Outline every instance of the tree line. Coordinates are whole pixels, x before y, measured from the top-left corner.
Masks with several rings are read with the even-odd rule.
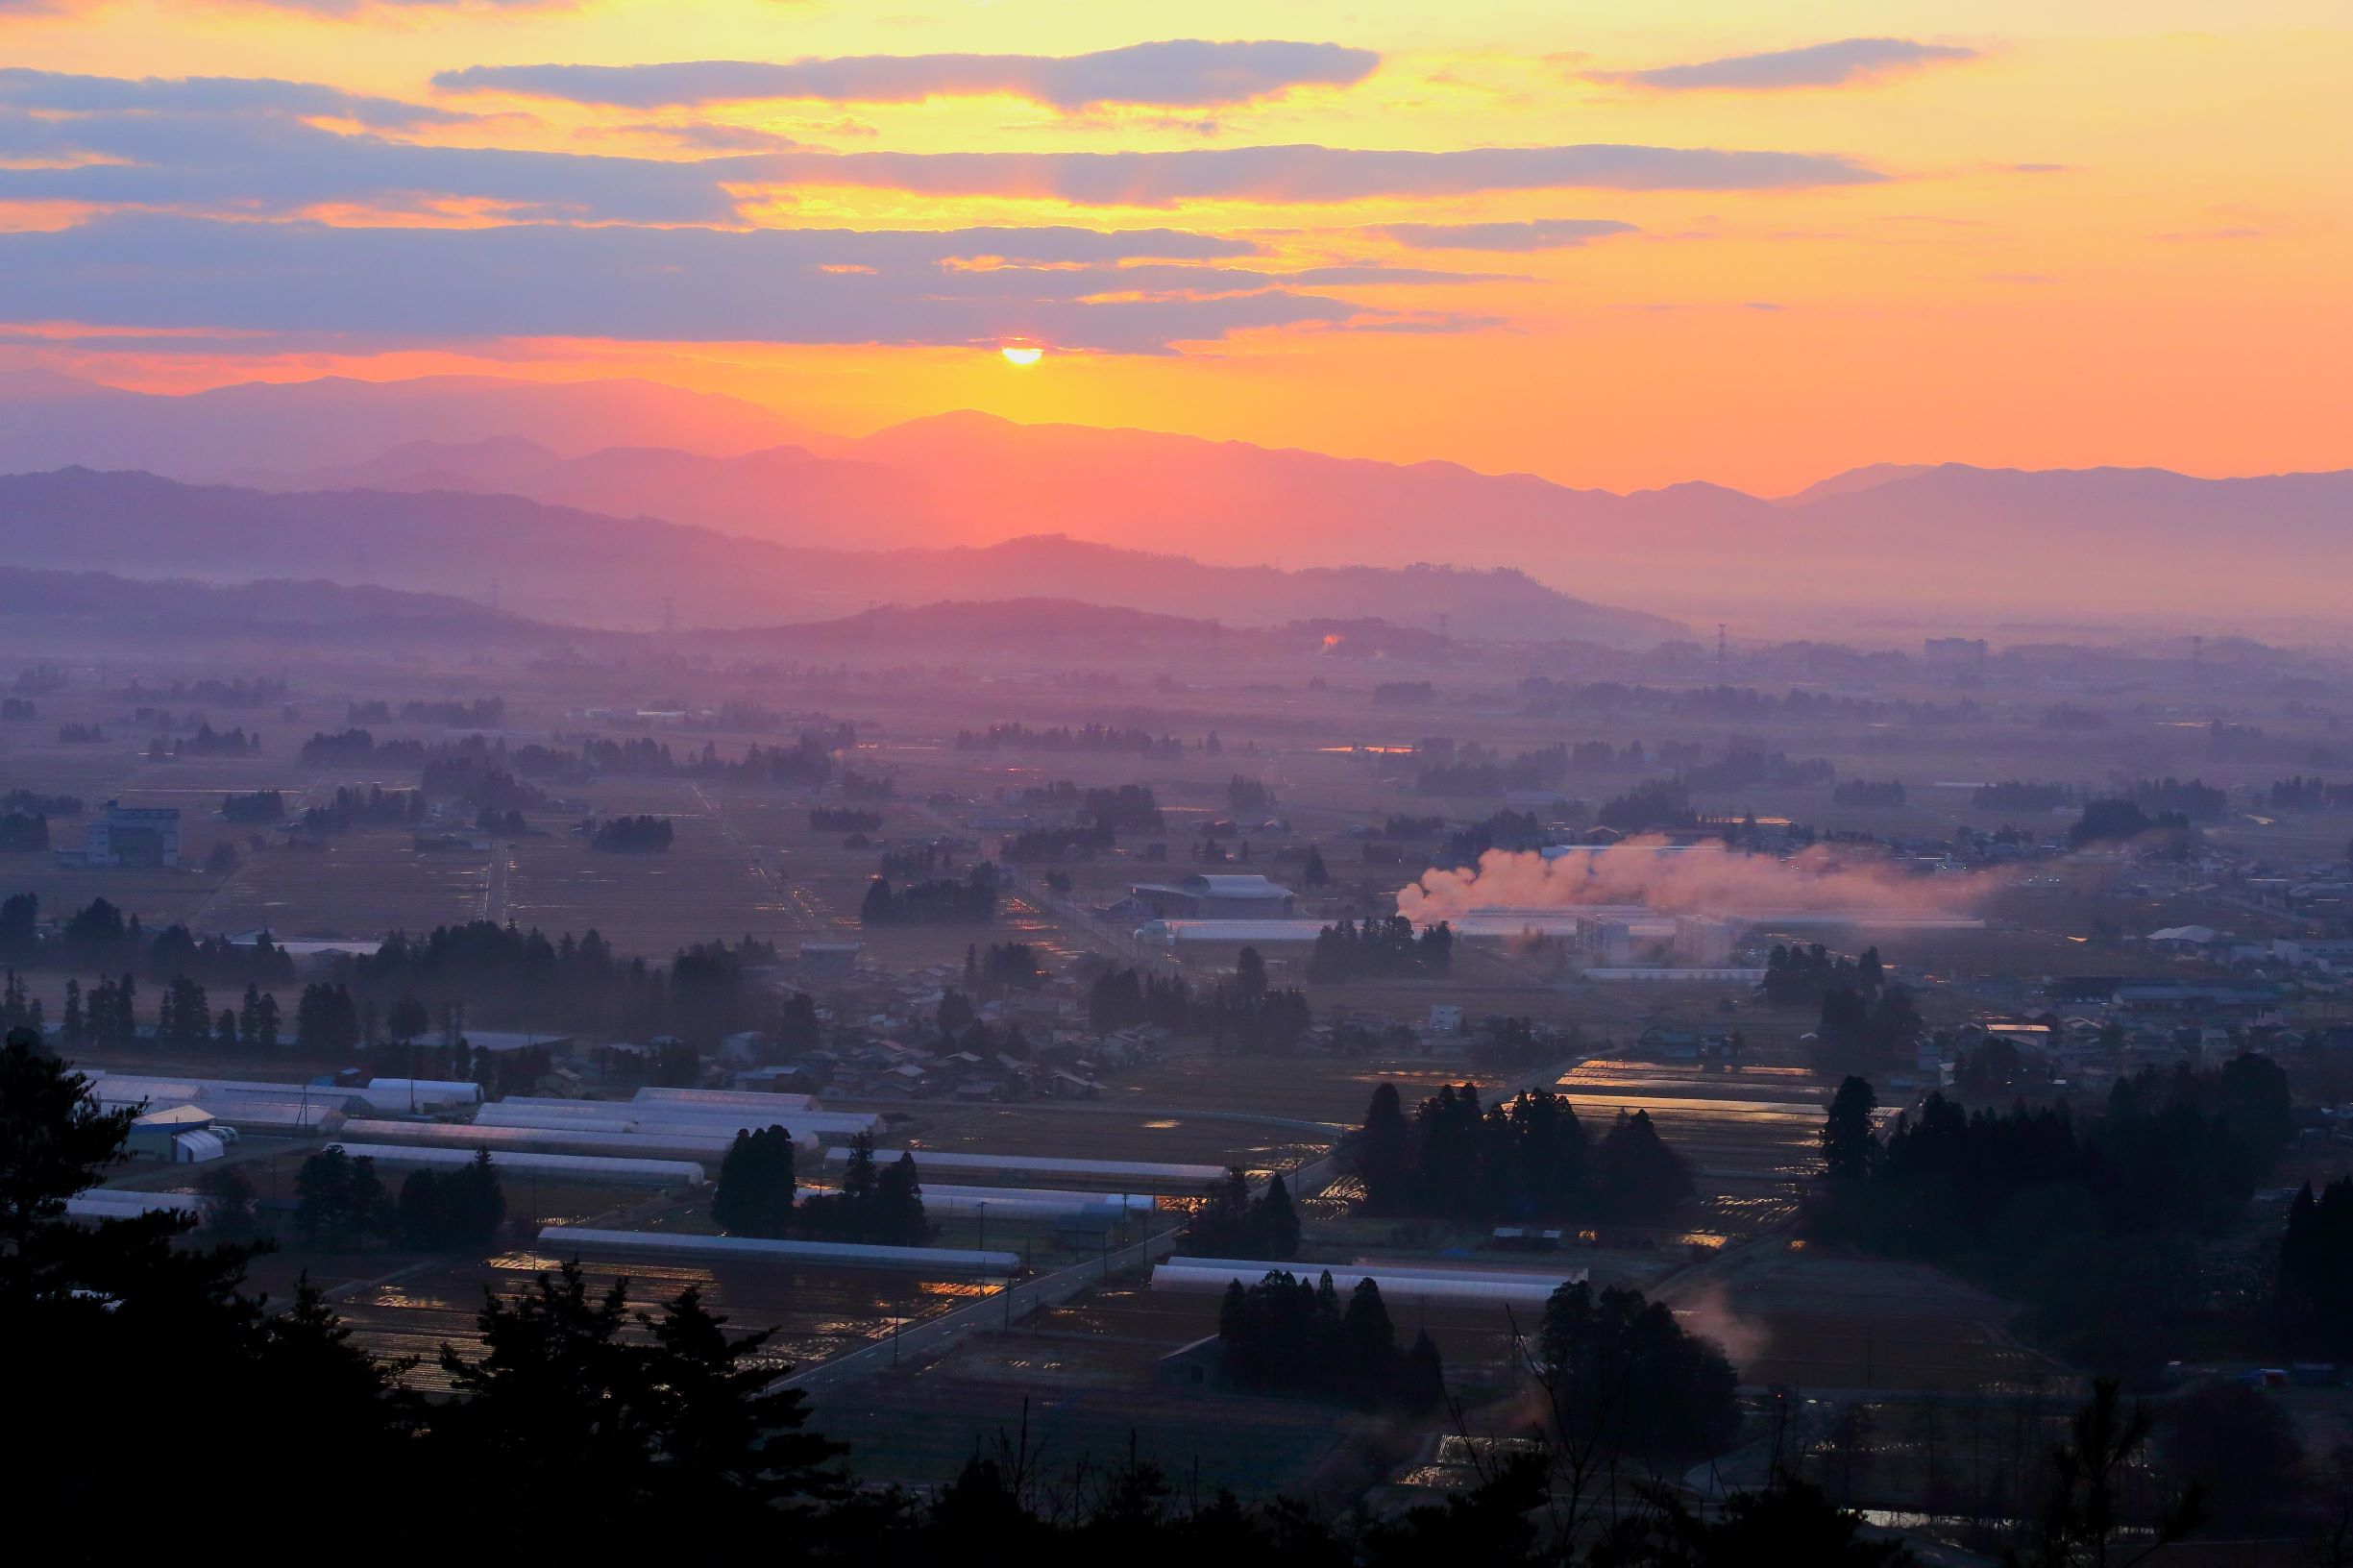
[[[2142,1371],[2233,1319],[2245,1323],[2258,1302],[2243,1287],[2213,1279],[2197,1261],[2196,1246],[2235,1225],[2285,1145],[2290,1124],[2287,1077],[2269,1058],[2247,1052],[2218,1068],[2147,1069],[2116,1083],[2099,1113],[2083,1115],[2061,1104],[1966,1111],[1938,1091],[1878,1132],[1875,1094],[1867,1079],[1850,1076],[1832,1096],[1820,1136],[1823,1179],[1804,1214],[1808,1235],[1878,1253],[1944,1262],[2026,1300],[2031,1318],[2055,1342],[2103,1367]]]
[[[797,1150],[790,1132],[779,1124],[764,1128],[739,1130],[723,1160],[710,1202],[711,1218],[729,1234],[771,1238],[793,1237],[832,1241],[891,1245],[918,1245],[929,1235],[917,1164],[908,1152],[887,1165],[876,1161],[871,1134],[854,1134],[839,1191],[799,1198],[797,1193]]]
[[[306,1158],[296,1176],[296,1225],[306,1240],[338,1246],[364,1245],[371,1241],[428,1251],[486,1246],[496,1237],[506,1217],[506,1201],[501,1177],[487,1148],[477,1151],[472,1163],[451,1169],[418,1168],[407,1174],[395,1197],[384,1188],[372,1157],[350,1155],[338,1144]]]
[[[985,924],[993,919],[998,894],[998,881],[994,865],[984,861],[974,866],[964,878],[942,878],[910,883],[896,889],[885,878],[873,878],[861,901],[859,919],[863,925],[946,923],[957,924]]]
[[[587,837],[590,847],[597,850],[618,853],[664,853],[673,846],[674,832],[671,820],[650,815],[618,816],[595,823],[588,828]]]
[[[1429,1217],[1492,1223],[1581,1219],[1649,1222],[1663,1218],[1693,1192],[1689,1163],[1665,1142],[1647,1111],[1621,1112],[1597,1141],[1589,1136],[1566,1096],[1534,1090],[1483,1109],[1476,1085],[1445,1086],[1407,1115],[1395,1085],[1384,1084],[1375,1090],[1363,1123],[1351,1139],[1346,1154],[1363,1187],[1362,1209],[1371,1215]]]
[[[1425,1329],[1402,1348],[1377,1286],[1370,1278],[1360,1281],[1343,1309],[1329,1270],[1313,1284],[1279,1269],[1247,1287],[1239,1279],[1231,1283],[1219,1306],[1218,1335],[1221,1373],[1238,1384],[1321,1395],[1367,1409],[1394,1406],[1410,1412],[1437,1407],[1445,1393],[1441,1356]]]
[[[1359,922],[1347,919],[1319,929],[1306,968],[1309,979],[1318,983],[1337,983],[1365,978],[1415,978],[1444,976],[1450,972],[1455,937],[1450,922],[1440,921],[1417,932],[1410,919],[1401,914]]]
[[[1255,948],[1244,947],[1238,956],[1236,974],[1207,987],[1196,986],[1180,974],[1164,978],[1130,968],[1105,971],[1091,984],[1088,1000],[1091,1027],[1103,1033],[1145,1024],[1209,1039],[1216,1054],[1278,1054],[1294,1049],[1313,1023],[1306,993],[1294,988],[1276,988],[1269,985],[1263,960]]]
[[[993,751],[1003,748],[1053,751],[1131,753],[1147,758],[1181,757],[1185,751],[1185,742],[1172,735],[1154,735],[1145,729],[1091,723],[1078,727],[1063,726],[1034,728],[1016,722],[992,724],[981,730],[959,730],[953,742],[956,750]]]

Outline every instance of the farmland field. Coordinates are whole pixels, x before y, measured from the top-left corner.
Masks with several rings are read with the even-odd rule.
[[[1239,1164],[1254,1172],[1287,1167],[1320,1156],[1330,1147],[1330,1139],[1272,1129],[1243,1120],[1100,1113],[1091,1107],[944,1105],[918,1102],[904,1109],[912,1119],[887,1127],[876,1140],[886,1147],[909,1146],[931,1149],[1152,1163]],[[1104,1186],[1104,1180],[1070,1181],[1056,1175],[1051,1186]],[[1191,1196],[1196,1183],[1162,1183],[1170,1191]],[[972,1173],[943,1174],[941,1180],[978,1180]],[[858,1108],[853,1102],[827,1100],[828,1107]]]
[[[1601,1136],[1619,1112],[1648,1111],[1665,1140],[1691,1162],[1700,1195],[1691,1222],[1694,1230],[1729,1237],[1753,1235],[1784,1220],[1794,1212],[1798,1185],[1817,1169],[1817,1139],[1823,1116],[1823,1089],[1808,1068],[1749,1065],[1733,1070],[1620,1060],[1585,1062],[1562,1077],[1556,1089],[1570,1098],[1590,1135]]]
[[[950,1309],[991,1288],[978,1281],[927,1280],[894,1271],[611,1255],[582,1259],[591,1293],[602,1293],[617,1279],[628,1280],[631,1304],[646,1308],[698,1286],[710,1309],[728,1317],[734,1332],[774,1328],[756,1363],[773,1369],[815,1361],[887,1335],[895,1323],[915,1322]],[[477,1262],[443,1263],[354,1292],[337,1303],[363,1347],[383,1358],[418,1356],[426,1360],[410,1376],[410,1385],[430,1390],[447,1384],[433,1359],[442,1341],[471,1345],[485,1289],[510,1295],[565,1260],[527,1247],[497,1253]]]
[[[2069,1385],[2071,1374],[2055,1360],[2014,1340],[2007,1328],[2014,1309],[1936,1268],[1900,1262],[1828,1258],[1775,1246],[1735,1262],[1721,1289],[1674,1297],[1688,1327],[1716,1334],[1731,1351],[1743,1383],[1812,1389],[1946,1391],[2052,1391]]]
[[[976,1452],[993,1452],[1000,1435],[1016,1441],[1024,1424],[1052,1484],[1066,1484],[1076,1466],[1098,1473],[1126,1460],[1133,1440],[1137,1458],[1159,1464],[1180,1484],[1230,1489],[1244,1500],[1312,1493],[1320,1481],[1348,1477],[1357,1485],[1378,1472],[1397,1435],[1387,1423],[1312,1401],[1156,1386],[1152,1366],[1162,1357],[1215,1331],[1217,1297],[1152,1292],[1122,1279],[1006,1331],[980,1334],[935,1362],[890,1370],[852,1387],[818,1397],[814,1425],[856,1446],[862,1476],[918,1484],[944,1484]],[[1502,1343],[1491,1325],[1432,1325],[1451,1367],[1474,1365],[1478,1347]]]

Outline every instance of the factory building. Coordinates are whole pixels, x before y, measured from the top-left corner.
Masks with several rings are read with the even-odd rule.
[[[1260,874],[1194,873],[1169,884],[1137,884],[1131,888],[1131,895],[1149,909],[1154,918],[1164,919],[1287,919],[1295,914],[1295,894]]]
[[[96,868],[172,868],[180,865],[182,850],[181,811],[174,807],[125,807],[111,798],[85,825],[83,846],[78,850],[61,848],[56,851],[60,863]]]

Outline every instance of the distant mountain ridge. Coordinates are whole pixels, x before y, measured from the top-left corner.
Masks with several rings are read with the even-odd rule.
[[[457,597],[274,577],[236,584],[207,583],[185,578],[133,578],[112,573],[0,566],[0,634],[29,628],[43,642],[86,642],[95,648],[252,644],[316,647],[330,641],[336,649],[546,643],[556,631]]]
[[[1956,465],[1869,464],[1775,500],[1701,482],[1620,495],[1437,462],[1399,464],[1142,430],[1015,423],[970,411],[917,419],[852,440],[797,430],[753,405],[633,383],[455,382],[321,383],[140,400],[128,426],[116,392],[45,397],[39,380],[0,394],[0,467],[46,467],[93,445],[129,453],[129,429],[172,426],[171,438],[109,461],[187,478],[231,476],[271,490],[508,494],[577,511],[695,526],[798,551],[947,551],[1055,534],[1213,568],[1508,568],[1585,600],[1632,604],[1710,621],[1748,614],[1924,614],[1946,624],[1980,617],[2159,621],[2186,616],[2346,618],[2339,585],[2353,569],[2353,471],[2212,480],[2149,469],[2005,470]],[[895,584],[829,576],[776,591],[909,599]],[[174,423],[157,404],[215,400]],[[454,397],[465,417],[419,412]],[[372,409],[364,442],[350,411]],[[1478,612],[1433,605],[1428,617]]]
[[[944,600],[1063,599],[1243,625],[1274,625],[1304,619],[1386,620],[1429,631],[1449,621],[1467,636],[1647,646],[1686,632],[1680,623],[1563,596],[1514,571],[1229,568],[1059,538],[1024,538],[987,548],[892,551],[796,549],[652,519],[620,518],[500,494],[351,490],[307,494],[184,484],[147,474],[72,470],[0,478],[0,560],[59,571],[123,570],[226,583],[291,575],[497,601],[537,619],[592,626],[639,627],[660,624],[668,601],[688,625],[755,626],[841,616],[876,604],[923,604]]]
[[[28,656],[77,655],[104,658],[130,649],[217,658],[244,650],[281,659],[290,654],[431,657],[457,650],[549,655],[706,654],[723,659],[831,658],[884,649],[898,657],[989,660],[1010,655],[1085,665],[1112,655],[1255,660],[1272,654],[1327,656],[1344,643],[1336,668],[1374,669],[1364,661],[1401,652],[1422,657],[1482,648],[1479,642],[1370,623],[1318,620],[1275,626],[1234,626],[1214,621],[1055,598],[956,600],[877,607],[846,617],[723,629],[609,630],[529,620],[450,596],[286,578],[231,584],[0,566],[0,646]]]
[[[582,453],[624,443],[648,443],[712,454],[738,453],[808,438],[814,433],[755,404],[641,380],[534,381],[492,377],[445,376],[379,382],[334,378],[293,383],[252,382],[179,396],[135,393],[39,372],[0,382],[0,472],[37,472],[67,466],[145,470],[178,478],[219,478],[237,471],[365,462],[391,448],[415,441],[474,442],[486,435],[520,437],[560,453]]]

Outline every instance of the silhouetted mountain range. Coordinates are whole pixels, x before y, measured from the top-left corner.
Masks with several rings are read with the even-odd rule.
[[[535,621],[451,596],[287,578],[222,585],[180,577],[135,579],[112,574],[0,567],[0,645],[22,656],[110,656],[127,649],[216,658],[256,651],[278,657],[300,650],[422,657],[460,652],[608,657],[702,655],[728,661],[826,659],[877,652],[921,659],[1041,658],[1083,669],[1110,654],[1255,660],[1270,654],[1313,654],[1346,662],[1401,654],[1426,658],[1451,650],[1476,659],[1483,643],[1374,622],[1310,620],[1274,626],[1247,626],[1056,598],[1021,598],[879,606],[846,617],[738,628],[663,632],[599,629]]]
[[[683,625],[744,626],[832,618],[878,604],[925,604],[944,600],[1067,599],[1246,626],[1311,619],[1385,620],[1431,630],[1444,618],[1466,635],[1519,640],[1580,640],[1643,647],[1684,632],[1679,623],[1570,599],[1511,571],[1227,568],[1057,538],[1024,538],[983,549],[879,551],[801,550],[654,520],[613,517],[500,494],[350,490],[306,495],[184,484],[145,474],[72,470],[0,478],[0,558],[32,568],[138,571],[225,583],[288,575],[469,597],[548,621],[611,628],[660,624],[667,600]]]
[[[335,378],[290,383],[248,383],[180,396],[134,393],[47,373],[17,373],[0,379],[0,472],[30,472],[73,465],[143,469],[178,478],[217,478],[236,471],[359,463],[407,442],[474,442],[485,434],[523,439],[560,453],[583,453],[625,443],[644,443],[704,453],[739,453],[807,438],[808,432],[772,411],[740,400],[629,379],[547,383],[490,377],[431,377],[378,383]]]
[[[2158,470],[2022,471],[1884,463],[1852,470],[1775,501],[1703,482],[1622,495],[1434,462],[1396,464],[1132,429],[1014,423],[970,411],[919,419],[852,440],[811,436],[748,404],[625,381],[540,385],[479,379],[228,389],[172,401],[64,386],[0,387],[0,466],[43,466],[103,448],[109,460],[187,478],[233,476],[265,489],[508,494],[588,512],[697,526],[801,551],[960,550],[1052,533],[1208,567],[1504,567],[1578,596],[1705,616],[1768,604],[1967,616],[1995,601],[2008,615],[2144,619],[2169,613],[2340,617],[2339,582],[2353,561],[2353,472],[2210,480]],[[838,610],[856,598],[920,601],[901,583],[924,564],[902,558],[879,579],[847,569],[803,582],[770,577],[768,590]],[[1222,613],[1204,602],[1172,603],[1075,581],[1024,581],[963,591],[1049,593],[1194,614]],[[692,573],[642,586],[647,599],[674,595],[700,619],[742,623],[748,584],[732,583],[709,609],[686,598],[702,580]],[[1303,604],[1301,613],[1406,614],[1360,583],[1313,588],[1366,594],[1363,605]],[[523,592],[516,564],[475,565]],[[987,562],[961,555],[943,570],[986,570]],[[1458,600],[1425,616],[1480,613]],[[437,576],[433,588],[477,589]]]
[[[132,578],[110,573],[0,566],[0,630],[32,630],[42,643],[70,644],[82,639],[97,647],[267,644],[319,645],[328,640],[340,649],[367,647],[540,645],[562,632],[460,598],[282,577],[226,585],[183,578]]]

